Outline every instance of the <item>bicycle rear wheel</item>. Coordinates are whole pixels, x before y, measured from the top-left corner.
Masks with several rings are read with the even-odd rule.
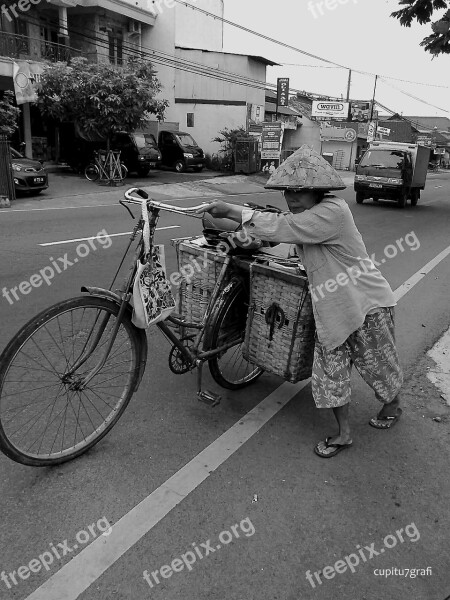
[[[121,178],[125,180],[128,174],[128,170],[124,163],[121,163],[120,167],[121,171]]]
[[[233,280],[219,301],[215,312],[211,319],[212,325],[205,344],[208,350],[212,350],[230,342],[236,341],[234,346],[210,359],[209,364],[211,375],[218,384],[227,389],[239,389],[248,385],[257,379],[264,371],[259,367],[247,361],[242,354],[243,337],[245,332],[248,308],[248,295],[241,281]]]
[[[94,164],[89,164],[85,169],[85,177],[90,181],[94,182],[98,180],[100,175],[100,173],[98,167]]]
[[[125,314],[106,362],[94,378],[84,386],[83,379],[98,363],[103,354],[117,320],[119,305],[107,299],[83,296],[59,303],[41,313],[24,326],[6,348],[0,358],[0,450],[13,460],[29,466],[45,466],[63,463],[84,453],[105,436],[122,415],[132,395],[139,377],[140,347],[138,333],[132,324],[129,316]]]

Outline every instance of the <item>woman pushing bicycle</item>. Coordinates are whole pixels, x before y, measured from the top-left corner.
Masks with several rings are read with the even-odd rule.
[[[316,339],[312,379],[312,393],[317,408],[332,408],[339,427],[339,433],[318,443],[314,449],[317,455],[328,459],[352,445],[349,421],[349,405],[351,397],[351,372],[352,363],[383,405],[378,415],[370,420],[369,424],[378,429],[387,429],[393,426],[401,415],[399,393],[404,379],[395,343],[393,308],[396,302],[390,286],[370,258],[346,201],[329,193],[346,187],[337,172],[317,153],[307,146],[302,146],[273,173],[265,187],[283,191],[290,211],[281,214],[261,212],[218,201],[200,208],[198,212],[207,212],[216,218],[227,218],[238,222],[246,232],[265,241],[295,244],[299,258],[307,272],[316,326]]]

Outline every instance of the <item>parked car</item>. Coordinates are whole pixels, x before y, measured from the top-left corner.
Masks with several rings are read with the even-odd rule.
[[[205,165],[205,156],[203,151],[189,133],[174,131],[166,131],[164,130],[159,132],[158,145],[161,151],[163,164],[167,166],[172,167],[178,172],[182,172],[189,168],[193,168],[196,172],[201,172]]]
[[[11,148],[11,166],[13,173],[13,178],[16,192],[29,192],[37,194],[48,188],[48,175],[40,161],[26,158],[19,153],[15,149]]]

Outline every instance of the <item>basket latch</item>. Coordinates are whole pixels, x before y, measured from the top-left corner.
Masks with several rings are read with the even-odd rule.
[[[272,341],[275,328],[278,320],[278,329],[281,329],[285,323],[285,314],[283,310],[278,303],[273,302],[268,308],[265,315],[265,319],[266,323],[270,326],[269,337],[269,341]]]

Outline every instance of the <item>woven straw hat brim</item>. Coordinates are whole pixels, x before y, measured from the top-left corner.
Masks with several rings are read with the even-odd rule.
[[[341,190],[347,187],[335,169],[317,152],[307,145],[304,145],[290,156],[276,169],[265,185],[265,189],[291,190],[313,190],[324,191]]]

